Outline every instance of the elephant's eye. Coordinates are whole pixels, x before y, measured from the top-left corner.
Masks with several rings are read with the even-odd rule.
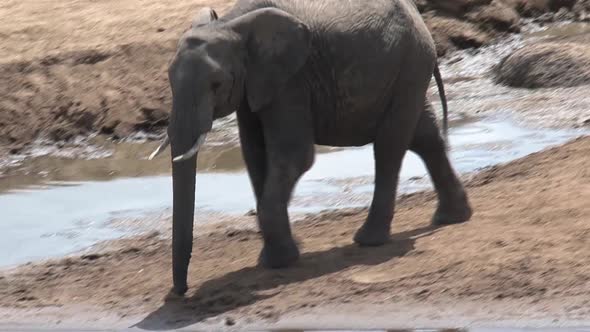
[[[214,82],[212,83],[211,84],[211,88],[214,93],[216,93],[219,88],[221,85],[222,84],[218,82]]]

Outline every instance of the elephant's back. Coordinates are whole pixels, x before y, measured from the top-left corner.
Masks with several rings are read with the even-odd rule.
[[[409,76],[404,65],[410,56],[415,65],[424,62],[424,68],[430,68],[436,56],[433,41],[420,15],[414,5],[403,0],[334,0],[312,1],[299,0],[290,2],[305,8],[295,8],[295,15],[310,27],[313,38],[313,49],[307,67],[314,103],[314,111],[316,118],[316,133],[325,132],[327,137],[334,138],[334,132],[343,133],[344,137],[336,140],[346,145],[360,145],[368,143],[367,139],[371,138],[384,112],[390,104],[396,80],[401,75]],[[328,146],[335,143],[327,140]]]
[[[312,31],[321,33],[325,36],[332,35],[342,35],[349,38],[360,36],[366,39],[379,36],[386,41],[390,38],[399,38],[402,34],[411,32],[419,34],[422,38],[430,35],[417,9],[412,0],[314,0],[276,0],[272,1],[259,1],[260,4],[268,3],[295,16],[305,23]]]
[[[311,55],[302,71],[312,95],[312,110],[314,117],[317,144],[336,145],[364,145],[371,141],[383,113],[391,103],[395,81],[401,76],[411,77],[412,73],[407,73],[424,64],[423,68],[430,68],[436,56],[432,38],[412,0],[238,0],[233,15],[265,7],[275,7],[295,16],[309,27],[312,38]],[[411,69],[404,65],[409,57],[412,62]]]
[[[296,17],[308,26],[311,31],[317,48],[327,44],[336,49],[340,43],[345,43],[357,48],[361,46],[367,46],[382,52],[395,47],[397,43],[410,38],[434,44],[429,32],[412,0],[271,0],[238,0],[233,8],[224,17],[226,21],[258,9],[272,7],[282,10]]]

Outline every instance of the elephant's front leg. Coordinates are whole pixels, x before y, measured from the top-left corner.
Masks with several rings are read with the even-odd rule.
[[[301,115],[304,110],[296,112],[292,109],[286,112],[270,110],[266,114],[262,114],[264,131],[266,159],[266,175],[260,197],[257,203],[257,214],[259,226],[262,232],[264,244],[260,257],[260,263],[264,266],[272,268],[281,268],[289,265],[298,259],[299,251],[291,233],[288,211],[289,202],[296,183],[300,178],[313,164],[314,156],[314,149],[312,127]]]
[[[266,177],[260,199],[258,200],[257,211],[259,226],[262,232],[264,242],[264,246],[260,256],[260,263],[267,267],[276,268],[286,267],[299,258],[299,251],[292,237],[288,213],[288,206],[294,187],[301,176],[308,169],[311,164],[309,155],[313,153],[313,145],[304,146],[288,144],[276,144],[267,149],[268,157],[268,163]]]
[[[264,247],[260,256],[260,261],[264,266],[274,268],[284,267],[288,265],[299,257],[299,252],[291,234],[287,211],[288,201],[294,186],[300,174],[289,167],[284,167],[280,165],[290,162],[286,159],[282,164],[281,159],[288,158],[288,155],[282,156],[275,154],[272,160],[268,158],[264,140],[263,128],[257,114],[252,112],[248,109],[241,109],[237,111],[242,151],[256,200],[258,222],[263,235]]]
[[[254,192],[257,204],[262,195],[265,180],[267,172],[266,169],[267,159],[266,155],[263,128],[260,120],[258,114],[252,112],[246,102],[243,102],[237,112],[237,116],[242,153]]]
[[[297,181],[303,173],[302,169],[289,165],[295,162],[295,160],[290,159],[283,162],[270,162],[271,166],[269,167],[262,195],[257,204],[257,214],[259,226],[262,232],[264,245],[259,258],[261,264],[266,267],[275,268],[281,268],[289,265],[298,259],[299,255],[299,251],[292,236],[291,231],[288,213],[288,206],[291,195]]]

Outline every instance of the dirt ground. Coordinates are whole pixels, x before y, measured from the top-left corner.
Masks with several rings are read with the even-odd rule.
[[[198,228],[189,278],[190,291],[184,299],[167,295],[171,282],[169,238],[155,234],[103,243],[93,253],[16,267],[0,272],[0,325],[36,319],[56,325],[68,319],[84,317],[92,323],[107,316],[110,323],[128,319],[147,329],[183,327],[216,319],[223,325],[238,327],[253,321],[274,322],[289,317],[344,309],[348,316],[361,315],[375,321],[389,309],[409,321],[419,315],[438,318],[447,310],[461,308],[461,315],[477,320],[484,311],[497,313],[496,317],[529,317],[533,308],[539,318],[574,320],[590,317],[590,136],[475,174],[468,182],[468,190],[475,212],[471,222],[437,229],[428,225],[435,206],[434,194],[429,192],[400,197],[391,243],[379,248],[360,248],[352,243],[352,235],[365,219],[367,210],[342,210],[307,216],[293,226],[304,255],[293,268],[272,271],[255,267],[261,244],[254,217],[245,216],[216,225]],[[93,1],[89,0],[37,1],[4,0],[0,6],[0,17],[12,18],[0,21],[0,154],[19,153],[38,138],[58,141],[95,133],[111,138],[123,138],[139,131],[160,131],[167,123],[170,99],[165,72],[179,36],[199,7],[206,4],[222,12],[233,2],[228,0]],[[524,16],[547,22],[564,19],[584,19],[585,12],[576,4],[589,1],[487,1],[483,0],[443,1],[417,1],[436,40],[441,55],[459,48],[479,47],[522,26]],[[567,4],[563,11],[555,3]]]
[[[154,130],[167,124],[169,97],[166,69],[179,35],[190,23],[190,18],[206,1],[163,1],[147,2],[139,0],[125,1],[86,1],[82,0],[52,1],[27,1],[7,0],[0,5],[0,16],[12,18],[0,23],[1,38],[0,49],[0,113],[0,144],[16,153],[36,139],[41,138],[57,141],[97,132],[115,138],[128,136],[140,130]],[[206,3],[222,10],[232,2],[208,0]]]
[[[232,4],[234,0],[165,0],[148,2],[140,0],[116,1],[67,0],[56,2],[51,0],[33,1],[5,0],[0,5],[0,17],[11,17],[0,22],[0,96],[0,155],[20,153],[36,140],[62,141],[97,133],[110,138],[124,138],[141,131],[150,132],[162,130],[167,123],[170,104],[170,94],[166,74],[167,65],[174,52],[177,39],[200,7],[207,4],[222,13]],[[477,47],[490,43],[494,38],[518,31],[523,22],[520,17],[545,17],[546,21],[586,18],[584,8],[588,7],[585,1],[538,1],[516,0],[480,1],[431,1],[419,0],[418,4],[433,34],[440,56],[457,49]]]
[[[138,326],[146,328],[187,326],[218,316],[229,317],[228,324],[253,320],[272,321],[294,313],[318,310],[334,305],[351,305],[362,309],[409,303],[450,303],[454,306],[473,302],[481,308],[494,305],[523,313],[524,308],[558,306],[563,316],[573,319],[590,315],[590,150],[590,137],[586,137],[479,173],[468,181],[468,192],[476,214],[468,223],[440,228],[430,227],[429,220],[435,206],[433,193],[420,193],[402,197],[398,206],[391,243],[378,248],[360,248],[352,243],[352,235],[366,217],[366,210],[334,211],[308,217],[294,224],[294,233],[300,243],[303,254],[300,261],[292,268],[272,271],[256,267],[256,259],[261,246],[260,236],[252,228],[228,229],[229,223],[198,229],[189,276],[190,289],[185,299],[166,295],[171,284],[169,240],[153,235],[115,241],[92,254],[27,265],[0,274],[0,307],[31,310],[90,306],[95,308],[90,315],[143,316]],[[253,217],[244,217],[237,223],[254,226]],[[4,319],[9,322],[19,317],[8,315]]]

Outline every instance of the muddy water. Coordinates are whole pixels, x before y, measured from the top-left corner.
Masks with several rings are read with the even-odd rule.
[[[3,214],[3,221],[0,225],[0,253],[0,265],[12,265],[35,259],[61,255],[84,248],[98,241],[122,236],[131,231],[144,231],[148,228],[165,232],[169,225],[161,220],[168,220],[171,201],[171,181],[167,168],[168,162],[165,157],[151,165],[147,160],[125,159],[131,156],[145,155],[143,149],[133,144],[134,152],[129,152],[129,146],[119,145],[110,158],[89,160],[72,160],[64,158],[45,157],[25,163],[24,170],[43,168],[49,169],[46,174],[50,181],[38,181],[33,185],[19,184],[19,178],[29,179],[19,172],[7,177],[9,185],[4,185],[0,200],[0,210]],[[314,166],[301,180],[297,187],[290,209],[293,214],[317,211],[332,208],[366,206],[370,201],[372,194],[373,159],[371,145],[366,147],[324,151],[318,155]],[[577,135],[578,131],[526,129],[516,126],[507,120],[467,118],[456,122],[450,131],[451,154],[454,165],[460,173],[470,172],[486,166],[511,160],[541,149],[549,145],[561,143]],[[239,148],[219,146],[202,154],[201,171],[197,177],[196,222],[216,221],[210,217],[212,212],[240,215],[255,207],[249,180],[244,170]],[[416,155],[408,153],[402,169],[400,191],[407,192],[431,187],[423,165]],[[116,220],[124,220],[158,214],[154,224],[142,225],[141,221],[132,228],[116,227]]]
[[[525,37],[527,39],[537,39],[541,38],[547,40],[560,40],[558,41],[569,40],[579,37],[587,37],[590,33],[590,23],[580,22],[571,23],[559,24],[548,29],[535,29],[536,31],[526,34]]]
[[[549,41],[564,41],[584,43],[590,42],[590,24],[580,23],[566,25],[560,25],[546,29],[533,28],[529,27],[530,32],[522,35],[515,35],[505,40],[501,43],[477,50],[467,50],[458,52],[443,62],[441,70],[445,82],[450,112],[460,112],[470,115],[510,116],[512,120],[521,125],[528,126],[558,128],[588,128],[590,124],[590,97],[587,86],[564,88],[518,89],[501,86],[494,83],[493,76],[493,67],[503,58],[516,49],[531,44]],[[439,107],[437,95],[433,93],[431,97],[432,102]]]
[[[43,147],[28,159],[0,174],[0,253],[0,266],[19,264],[27,261],[62,255],[85,248],[99,241],[153,229],[165,232],[169,230],[171,195],[171,182],[167,155],[150,162],[145,159],[156,145],[128,143],[115,145],[95,139],[91,143],[49,151],[56,147]],[[562,143],[587,131],[560,128],[582,127],[589,117],[590,97],[586,87],[563,89],[541,89],[537,90],[511,89],[495,85],[489,75],[490,69],[501,57],[530,40],[537,40],[579,32],[583,28],[570,29],[559,27],[559,31],[536,32],[524,37],[517,36],[505,43],[474,52],[466,51],[447,60],[442,67],[451,112],[450,151],[453,164],[460,173],[468,173],[487,166],[512,160],[553,145]],[[334,149],[319,147],[315,165],[299,182],[289,210],[293,215],[325,209],[369,205],[372,194],[373,158],[370,145],[360,148]],[[200,156],[197,180],[196,222],[218,221],[221,215],[242,215],[255,206],[248,178],[245,172],[239,148],[234,135],[212,140]],[[401,177],[400,193],[430,188],[430,183],[421,161],[410,152],[404,161]],[[235,121],[230,119],[220,125],[226,128],[235,128]],[[436,109],[441,109],[434,88],[432,98]]]

